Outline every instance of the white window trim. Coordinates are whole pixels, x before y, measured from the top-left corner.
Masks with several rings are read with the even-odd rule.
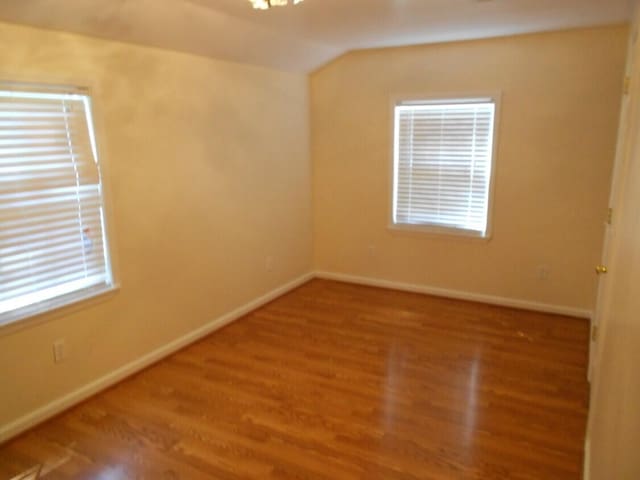
[[[0,325],[0,331],[5,334],[16,330],[13,327],[26,327],[38,323],[39,317],[51,314],[60,313],[73,306],[84,306],[89,304],[89,301],[101,296],[116,292],[121,288],[118,284],[114,283],[107,285],[99,285],[75,291],[68,294],[51,299],[26,306],[14,311],[12,315],[7,315],[6,319]]]
[[[99,107],[94,104],[93,83],[71,78],[56,78],[38,77],[29,79],[2,75],[0,82],[0,89],[12,90],[60,93],[74,93],[87,96],[91,115],[88,119],[92,126],[92,141],[101,174],[102,205],[104,213],[103,221],[104,227],[105,254],[108,259],[108,265],[111,282],[107,284],[99,284],[75,291],[71,293],[16,309],[13,314],[5,313],[4,318],[0,323],[0,337],[59,317],[94,305],[109,298],[121,289],[114,245],[114,234],[108,165],[105,161],[104,145],[100,141],[103,136],[104,130]]]
[[[493,235],[493,216],[496,172],[498,168],[498,153],[502,96],[502,92],[498,91],[485,92],[450,92],[421,94],[417,93],[401,95],[396,93],[390,97],[390,111],[389,118],[390,145],[388,212],[387,216],[388,220],[387,229],[392,233],[404,233],[424,235],[445,236],[474,240],[487,241],[491,240]],[[478,232],[452,227],[433,225],[398,224],[394,222],[395,151],[395,109],[400,103],[415,102],[431,102],[443,100],[471,100],[480,98],[490,99],[495,103],[494,130],[492,154],[492,164],[489,188],[487,211],[487,227],[484,235]]]

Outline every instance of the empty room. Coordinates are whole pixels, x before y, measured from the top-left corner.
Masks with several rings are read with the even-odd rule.
[[[249,479],[347,480],[640,480],[640,233],[640,4],[627,0],[1,0],[0,5],[0,480]]]

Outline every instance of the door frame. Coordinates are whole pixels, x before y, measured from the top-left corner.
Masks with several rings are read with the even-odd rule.
[[[635,66],[640,60],[636,58],[636,46],[638,39],[638,30],[635,26],[630,38],[627,63],[625,73],[624,84],[614,162],[611,180],[611,188],[604,226],[603,250],[601,256],[601,265],[608,265],[611,258],[611,248],[616,232],[615,226],[616,214],[616,207],[623,192],[622,186],[628,167],[629,150],[631,146],[632,133],[637,122],[630,93],[631,82],[635,80],[634,76]],[[596,305],[592,316],[589,343],[589,358],[587,376],[591,384],[595,379],[599,356],[599,346],[603,330],[601,326],[603,319],[606,319],[609,308],[609,295],[607,275],[599,275]]]

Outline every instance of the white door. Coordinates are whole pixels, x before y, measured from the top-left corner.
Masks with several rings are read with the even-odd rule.
[[[626,177],[629,164],[630,150],[634,144],[634,133],[638,131],[638,119],[629,94],[630,83],[634,72],[634,66],[638,63],[636,58],[636,48],[637,34],[634,34],[631,42],[623,95],[616,154],[613,171],[611,189],[608,212],[603,212],[605,231],[602,257],[599,265],[594,265],[594,274],[599,275],[597,302],[592,322],[592,326],[588,374],[589,382],[594,378],[599,356],[598,333],[602,331],[602,323],[607,317],[607,312],[610,307],[610,282],[607,282],[608,271],[610,267],[611,249],[615,239],[616,231],[615,215],[620,213],[615,207],[620,203],[623,192],[623,184]]]
[[[585,477],[591,480],[640,480],[640,376],[639,372],[640,360],[640,67],[632,72],[630,95],[625,102],[626,116],[622,125],[621,151],[614,180],[613,205],[614,210],[605,257],[609,263],[609,273],[602,276],[600,302],[597,309],[601,333],[598,338],[594,364],[588,435],[586,446]],[[635,65],[640,65],[640,44],[631,49],[636,58]]]

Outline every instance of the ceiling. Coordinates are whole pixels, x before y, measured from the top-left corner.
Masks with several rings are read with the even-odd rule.
[[[308,72],[349,50],[470,39],[626,22],[631,12],[631,0],[306,0],[300,5],[274,8],[267,11],[253,10],[247,0],[0,0],[0,20],[142,44],[286,70]]]

